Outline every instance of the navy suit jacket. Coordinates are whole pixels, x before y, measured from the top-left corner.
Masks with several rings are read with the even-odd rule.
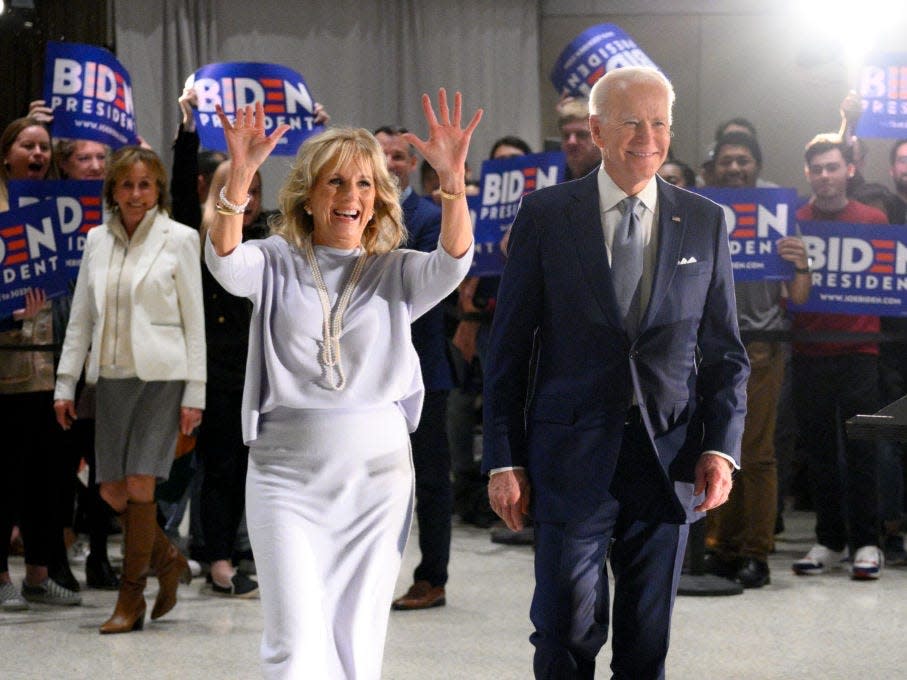
[[[412,324],[412,336],[413,344],[418,354],[425,387],[428,391],[449,390],[453,387],[452,372],[447,352],[447,343],[444,331],[444,312],[443,303],[431,309]],[[402,205],[404,223],[408,232],[408,238],[404,247],[425,252],[433,252],[438,246],[441,224],[441,209],[431,201],[412,191]]]
[[[693,491],[694,467],[702,451],[716,450],[738,459],[745,414],[745,386],[750,368],[739,336],[727,235],[722,209],[711,201],[658,180],[658,244],[651,298],[634,341],[624,331],[612,285],[601,220],[597,179],[595,171],[583,178],[537,191],[525,197],[513,226],[492,328],[485,380],[484,469],[524,465],[532,485],[532,512],[535,520],[559,522],[587,518],[610,492],[639,515],[660,521],[680,523],[695,519]],[[641,455],[646,464],[625,471],[617,466],[628,408],[634,394],[652,447]]]

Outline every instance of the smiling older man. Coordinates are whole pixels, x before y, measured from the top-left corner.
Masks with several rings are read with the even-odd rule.
[[[578,180],[537,191],[525,197],[514,225],[494,319],[486,378],[484,468],[490,472],[489,494],[492,507],[512,529],[520,528],[530,510],[536,525],[535,592],[531,609],[536,678],[593,678],[597,653],[607,638],[609,599],[605,559],[609,558],[615,577],[612,669],[615,678],[663,678],[673,604],[690,519],[726,501],[737,460],[744,418],[748,362],[737,330],[732,275],[723,212],[716,204],[661,181],[655,176],[669,149],[673,89],[655,69],[628,67],[606,74],[591,90],[590,131],[602,159],[602,168]]]

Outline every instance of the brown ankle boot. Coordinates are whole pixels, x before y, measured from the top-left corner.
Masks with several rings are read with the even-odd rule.
[[[158,524],[155,524],[155,530],[153,548],[151,558],[151,566],[154,571],[159,583],[159,590],[151,614],[151,619],[158,619],[170,611],[176,604],[178,586],[180,582],[187,584],[191,582],[192,576],[188,562],[178,549],[169,539]]]
[[[137,503],[129,502],[123,517],[125,552],[123,564],[123,571],[116,605],[113,615],[98,629],[101,634],[123,633],[142,629],[146,607],[144,593],[154,540],[154,529],[156,525],[156,503]]]

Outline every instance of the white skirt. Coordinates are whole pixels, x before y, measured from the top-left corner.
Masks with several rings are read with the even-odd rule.
[[[258,439],[251,445],[246,491],[247,523],[256,563],[264,621],[261,657],[265,678],[379,679],[391,601],[412,519],[414,479],[407,426],[399,408],[393,405],[386,408],[360,411],[278,409],[263,416]]]

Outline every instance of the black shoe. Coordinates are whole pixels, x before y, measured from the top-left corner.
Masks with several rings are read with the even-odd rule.
[[[219,596],[229,597],[243,599],[258,597],[258,583],[242,573],[237,571],[231,579],[231,585],[227,587],[218,585],[212,578],[211,585],[212,592]]]
[[[773,532],[775,536],[782,533],[785,531],[785,525],[783,516],[779,512],[776,517],[775,527]]]
[[[58,564],[50,566],[48,570],[49,577],[59,585],[67,589],[76,593],[80,591],[80,585],[70,569],[68,562],[62,562]]]
[[[770,583],[770,572],[767,562],[754,558],[745,558],[741,566],[736,574],[736,580],[745,588],[759,588]]]
[[[491,542],[500,544],[511,545],[534,545],[535,536],[534,531],[534,527],[530,525],[518,531],[513,531],[506,527],[495,528],[491,530]]]
[[[720,557],[715,553],[710,553],[705,556],[704,563],[704,572],[734,581],[741,564],[741,560],[736,558],[726,558]]]
[[[119,587],[119,579],[115,571],[109,561],[106,555],[96,556],[91,552],[86,559],[85,569],[87,586],[91,588],[105,590],[117,590]]]

